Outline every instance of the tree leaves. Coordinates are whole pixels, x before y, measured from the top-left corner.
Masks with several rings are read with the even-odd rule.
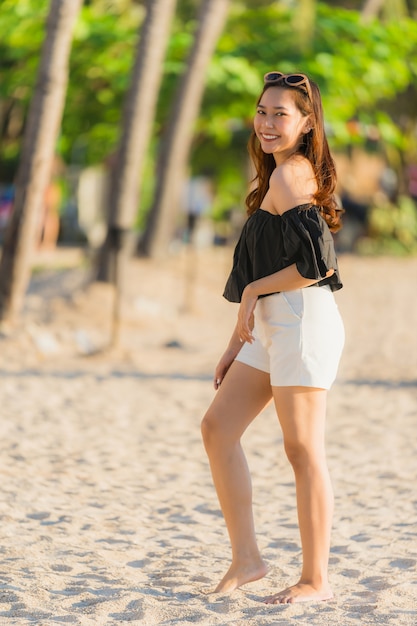
[[[234,0],[226,28],[220,40],[207,73],[206,90],[198,123],[192,165],[195,171],[210,160],[219,178],[222,166],[234,167],[237,178],[245,166],[246,155],[243,147],[249,131],[256,98],[262,86],[262,76],[267,70],[304,71],[312,75],[321,88],[329,137],[333,147],[342,148],[353,143],[367,143],[369,132],[377,134],[394,149],[411,153],[410,116],[416,117],[417,107],[406,106],[402,93],[409,88],[409,97],[416,98],[415,86],[417,75],[417,21],[400,15],[394,20],[363,20],[359,11],[340,7],[331,2],[316,2],[313,34],[306,50],[294,32],[296,2],[248,1]],[[79,165],[100,162],[113,150],[116,143],[124,96],[129,80],[135,45],[144,15],[144,7],[136,2],[92,1],[83,8],[76,30],[71,60],[70,80],[60,142],[60,150],[67,161],[77,160]],[[23,118],[33,85],[43,33],[44,21],[48,4],[46,0],[3,0],[1,8],[4,36],[0,44],[1,68],[0,98],[12,105],[15,115]],[[180,0],[169,44],[154,133],[156,139],[167,118],[177,82],[183,71],[196,17],[197,2]],[[3,124],[3,158],[17,153],[21,134],[8,134],[7,119]]]

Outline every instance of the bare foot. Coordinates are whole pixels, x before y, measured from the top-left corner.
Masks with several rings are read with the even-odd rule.
[[[257,563],[252,562],[245,565],[240,564],[234,565],[233,563],[226,574],[216,588],[214,593],[224,593],[231,592],[245,584],[260,579],[265,576],[268,570],[266,565],[262,559],[256,562]]]
[[[333,592],[329,586],[325,586],[318,588],[313,587],[312,585],[301,582],[263,600],[267,604],[283,604],[309,602],[318,602],[331,600],[333,597]]]

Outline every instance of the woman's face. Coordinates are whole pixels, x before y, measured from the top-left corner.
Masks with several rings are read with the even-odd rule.
[[[273,155],[277,164],[281,163],[297,151],[303,135],[311,129],[310,118],[302,115],[295,103],[294,96],[294,90],[280,87],[269,87],[263,95],[257,107],[254,122],[254,129],[264,152]]]

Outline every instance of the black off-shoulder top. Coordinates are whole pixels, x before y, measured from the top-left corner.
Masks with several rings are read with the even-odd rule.
[[[328,285],[333,292],[342,288],[334,246],[333,237],[325,220],[321,215],[319,207],[309,204],[304,204],[292,208],[281,215],[258,209],[246,221],[234,253],[232,271],[227,281],[223,296],[231,302],[240,302],[244,288],[251,282],[279,271],[295,263],[298,271],[305,278],[318,280],[317,286]],[[326,279],[326,273],[332,268],[335,272]]]

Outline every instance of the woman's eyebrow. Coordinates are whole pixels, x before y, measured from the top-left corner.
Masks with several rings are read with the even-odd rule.
[[[274,106],[273,109],[280,110],[289,110],[284,106]],[[258,108],[264,109],[268,108],[263,105],[260,104],[259,103]]]

